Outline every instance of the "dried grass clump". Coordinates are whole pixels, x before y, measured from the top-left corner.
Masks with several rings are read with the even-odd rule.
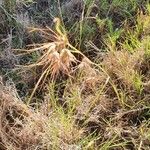
[[[38,144],[40,141],[40,132],[42,129],[43,120],[41,116],[35,116],[34,112],[25,105],[16,95],[14,90],[1,84],[0,87],[0,144],[0,148],[5,150],[6,149],[16,150],[27,149],[35,149]]]
[[[122,84],[123,85],[129,89],[133,88],[136,89],[136,83],[139,84],[141,84],[140,77],[140,73],[139,69],[144,58],[144,51],[137,50],[137,51],[132,54],[126,51],[123,51],[109,52],[107,57],[104,59],[103,63],[104,67],[110,76],[114,81],[120,85]]]
[[[67,44],[66,41],[68,39],[63,39],[66,37],[62,37],[53,32],[51,29],[37,29],[35,28],[31,31],[33,32],[38,31],[42,32],[43,35],[42,36],[46,38],[49,38],[50,41],[53,40],[52,42],[40,44],[34,45],[30,45],[31,48],[31,46],[35,47],[35,48],[27,50],[22,50],[25,51],[28,53],[31,53],[36,52],[40,54],[41,55],[38,60],[34,63],[24,67],[28,68],[39,67],[37,66],[42,66],[43,71],[42,76],[46,75],[47,74],[51,74],[51,76],[53,79],[61,72],[65,74],[69,74],[70,72],[72,62],[76,62],[76,58],[75,57],[71,52],[70,50],[66,48]],[[53,33],[54,34],[48,33],[48,32],[48,31]]]
[[[71,116],[67,116],[60,107],[59,111],[58,109],[49,111],[49,115],[43,113],[45,108],[43,106],[41,111],[40,109],[35,111],[34,109],[30,108],[19,99],[16,95],[17,95],[14,89],[7,87],[2,84],[0,84],[0,149],[4,150],[8,149],[13,150],[20,150],[25,149],[23,150],[48,149],[64,149],[64,150],[72,147],[76,147],[79,145],[75,144],[83,137],[84,130],[77,127],[74,120]]]
[[[32,64],[25,66],[21,66],[21,68],[32,69],[30,68],[38,67],[42,68],[42,72],[38,81],[37,84],[36,84],[30,99],[31,99],[39,85],[42,81],[42,85],[44,84],[47,78],[47,77],[51,76],[52,81],[53,80],[57,78],[60,73],[70,76],[77,66],[77,65],[81,63],[81,61],[76,58],[75,54],[82,56],[80,58],[87,59],[88,61],[88,63],[92,63],[85,55],[70,44],[69,42],[65,31],[64,28],[62,28],[59,17],[54,19],[55,24],[56,32],[55,32],[51,29],[47,27],[46,29],[32,28],[31,32],[40,32],[42,37],[48,42],[41,44],[37,44],[29,45],[29,48],[31,49],[26,50],[22,50],[22,52],[31,53],[36,53],[40,56],[37,61]]]

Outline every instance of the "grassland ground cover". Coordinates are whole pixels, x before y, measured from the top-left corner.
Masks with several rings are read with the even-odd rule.
[[[105,150],[150,150],[150,4],[149,0],[67,0],[2,0],[0,3],[0,149],[4,150]]]

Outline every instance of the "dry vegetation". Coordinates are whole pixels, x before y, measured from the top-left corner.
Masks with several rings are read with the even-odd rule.
[[[7,0],[0,4],[0,23],[1,27],[0,32],[0,149],[5,150],[92,150],[150,150],[150,43],[150,5],[149,1],[135,0],[130,1],[116,0],[109,1],[105,0],[93,0],[75,1],[71,0],[68,4],[63,1],[50,1],[46,0],[28,1]]]

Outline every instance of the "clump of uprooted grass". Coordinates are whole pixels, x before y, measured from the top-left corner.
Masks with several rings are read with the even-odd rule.
[[[80,59],[79,61],[75,55],[75,54],[80,55],[81,55],[82,58],[85,58],[91,63],[85,55],[70,44],[67,37],[66,33],[64,29],[61,25],[59,17],[54,19],[56,32],[51,29],[47,27],[46,29],[34,28],[31,29],[31,32],[40,32],[43,39],[49,41],[45,43],[29,45],[30,49],[26,50],[22,50],[22,52],[31,53],[37,53],[41,56],[37,59],[37,61],[32,64],[25,66],[23,66],[23,68],[32,69],[30,68],[38,67],[42,68],[42,72],[39,79],[36,84],[31,96],[30,100],[33,96],[40,83],[43,84],[44,84],[47,78],[47,77],[51,76],[52,81],[53,80],[57,78],[60,73],[70,76],[71,76],[77,65],[78,64],[80,64]]]

